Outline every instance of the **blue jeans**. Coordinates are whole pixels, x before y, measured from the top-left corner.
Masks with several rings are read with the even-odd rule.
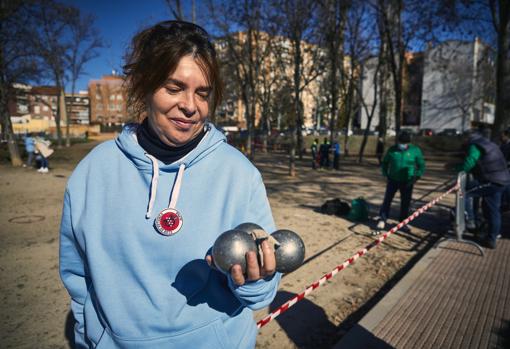
[[[510,206],[510,185],[506,186],[503,192],[501,205],[504,206],[502,205]]]
[[[46,158],[40,154],[38,155],[37,155],[36,159],[40,161],[40,168],[48,168],[48,162],[47,158]]]
[[[387,183],[386,189],[383,202],[379,214],[382,220],[386,221],[389,216],[392,201],[397,191],[401,192],[400,193],[401,201],[399,221],[401,221],[408,217],[414,182],[397,182],[389,179]]]
[[[486,184],[482,184],[471,189],[466,192],[466,207],[467,219],[477,221],[478,210],[471,204],[471,201],[482,197],[482,209],[483,215],[488,224],[488,236],[491,241],[496,241],[497,237],[500,232],[501,226],[501,216],[500,212],[501,198],[506,187],[492,183],[488,183]]]
[[[31,167],[34,159],[34,152],[27,152],[28,157],[27,160],[26,165],[27,167]]]

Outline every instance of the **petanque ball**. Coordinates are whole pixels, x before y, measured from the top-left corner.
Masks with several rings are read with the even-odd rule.
[[[238,264],[241,266],[243,273],[246,273],[246,260],[245,256],[247,252],[252,251],[257,252],[257,246],[251,235],[242,230],[236,229],[229,230],[221,234],[216,240],[212,248],[212,255],[215,264],[218,269],[225,273],[229,273],[232,266]]]
[[[293,231],[283,229],[275,231],[271,234],[280,244],[280,246],[276,247],[275,253],[276,261],[276,271],[283,273],[288,273],[295,270],[303,263],[305,254],[305,245],[301,238]]]
[[[249,222],[247,222],[245,223],[240,224],[234,229],[238,230],[242,230],[250,234],[252,232],[255,230],[262,230],[264,229],[257,224]]]

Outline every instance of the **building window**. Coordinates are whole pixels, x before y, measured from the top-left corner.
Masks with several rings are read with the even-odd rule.
[[[43,111],[48,111],[49,110],[48,106],[44,105],[43,107]]]
[[[117,100],[123,100],[123,99],[122,95],[118,94],[120,95],[117,95]]]
[[[98,103],[96,107],[98,110],[102,110],[103,108],[103,104],[99,103]]]
[[[34,105],[34,112],[35,114],[39,114],[40,112],[40,106],[36,105],[35,107]]]
[[[116,99],[115,98],[115,95],[110,95],[109,99],[112,100]]]

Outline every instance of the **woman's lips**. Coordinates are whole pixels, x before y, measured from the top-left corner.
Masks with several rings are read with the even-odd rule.
[[[174,123],[178,128],[184,130],[188,130],[192,128],[195,123],[195,122],[191,120],[181,119],[170,119],[170,121]]]

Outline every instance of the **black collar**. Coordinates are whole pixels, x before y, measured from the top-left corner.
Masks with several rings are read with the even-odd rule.
[[[193,139],[184,145],[175,147],[168,145],[161,141],[156,132],[149,126],[148,119],[146,117],[136,130],[138,142],[143,149],[149,154],[166,164],[170,164],[185,156],[197,146],[205,135],[205,128]]]

